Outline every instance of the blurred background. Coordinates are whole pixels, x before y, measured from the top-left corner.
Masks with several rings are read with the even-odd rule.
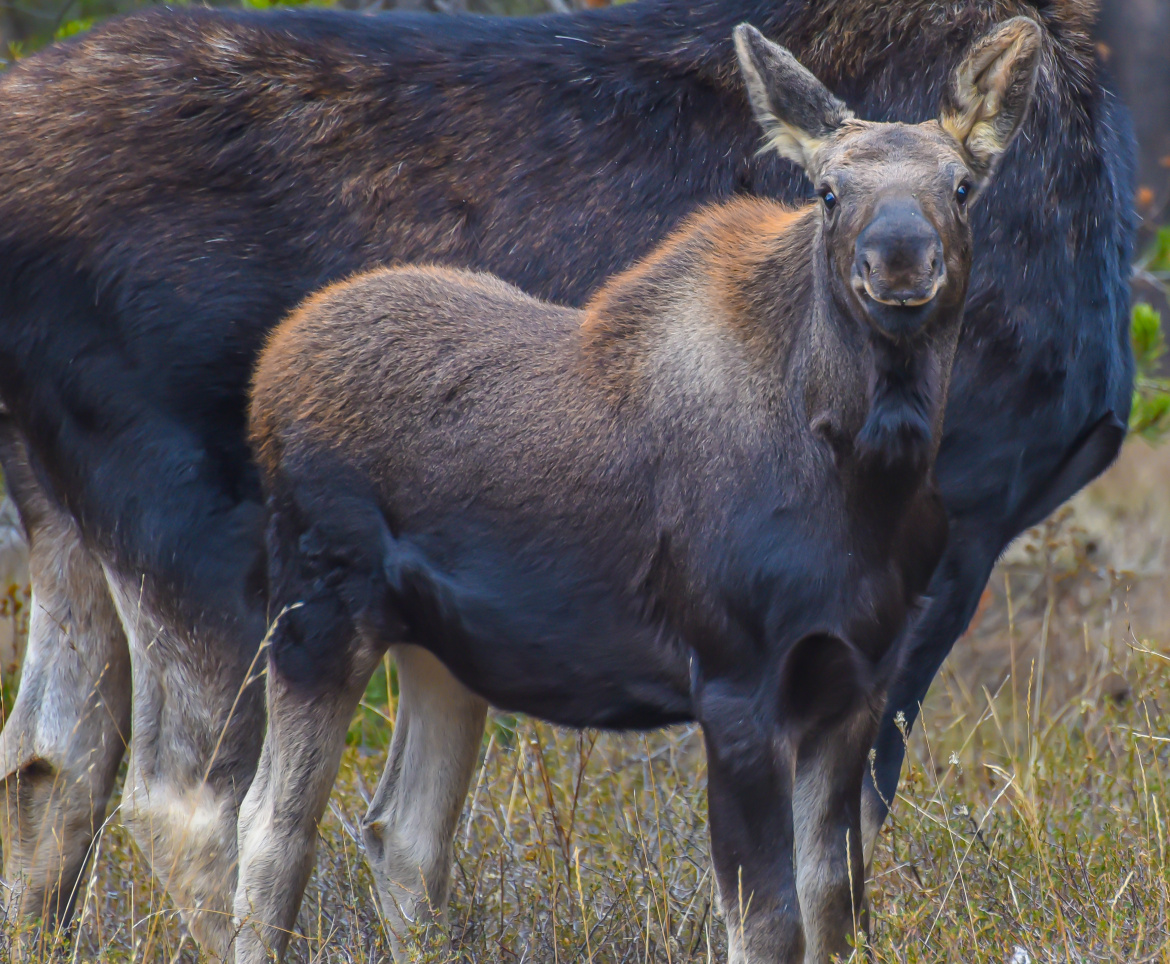
[[[26,52],[57,37],[69,35],[101,18],[159,4],[145,0],[4,0],[0,4],[0,39],[21,44]],[[526,15],[550,12],[566,12],[576,9],[608,6],[611,0],[371,0],[243,0],[243,2],[211,2],[207,6],[242,6],[255,9],[263,9],[276,6],[316,6],[335,7],[369,13],[396,10],[455,14],[470,13],[501,15]]]
[[[1118,90],[1130,106],[1139,143],[1139,170],[1135,206],[1143,220],[1142,247],[1150,245],[1159,226],[1170,221],[1170,0],[1102,0],[1099,24],[1099,50],[1115,79]],[[1165,316],[1167,305],[1165,286],[1159,286],[1140,268],[1135,274],[1135,298],[1148,300]]]

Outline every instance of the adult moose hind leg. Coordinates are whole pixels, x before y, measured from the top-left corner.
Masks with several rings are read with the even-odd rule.
[[[106,576],[130,643],[134,695],[130,757],[122,801],[122,818],[159,882],[166,888],[196,941],[212,959],[227,960],[234,931],[231,902],[236,880],[237,813],[253,773],[262,737],[262,688],[259,671],[249,675],[256,648],[241,646],[233,633],[218,634],[206,626],[184,631],[174,621],[161,619],[151,609],[143,580],[136,583],[107,569]]]
[[[399,699],[389,759],[362,826],[367,852],[379,889],[384,913],[397,953],[409,924],[433,916],[444,919],[448,896],[454,832],[478,758],[487,707],[486,703],[459,683],[436,657],[418,646],[404,645],[393,648],[398,673]]]
[[[32,597],[28,644],[17,697],[0,736],[0,779],[4,784],[4,810],[0,817],[4,879],[10,889],[3,900],[11,924],[13,918],[40,919],[46,928],[67,922],[75,905],[79,878],[104,815],[130,731],[131,680],[128,648],[99,563],[83,545],[73,521],[53,507],[31,474],[23,444],[5,421],[0,427],[0,449],[7,485],[18,506],[29,542]]]

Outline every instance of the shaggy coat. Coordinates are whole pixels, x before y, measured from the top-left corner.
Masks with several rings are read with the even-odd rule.
[[[257,364],[250,427],[269,512],[269,727],[257,775],[241,808],[237,961],[258,964],[286,942],[312,862],[313,843],[352,713],[386,647],[422,648],[476,698],[574,727],[648,727],[698,719],[706,741],[713,860],[736,964],[822,964],[844,954],[862,902],[861,787],[894,642],[946,545],[946,516],[931,475],[973,254],[968,211],[1027,111],[1039,57],[1039,26],[1016,17],[973,45],[943,99],[940,120],[916,125],[861,123],[788,53],[745,24],[735,35],[750,99],[770,145],[805,168],[821,199],[795,212],[770,201],[738,200],[700,213],[645,260],[610,281],[579,311],[538,301],[492,276],[437,268],[379,269],[316,294],[277,329]],[[391,778],[401,805],[372,807],[365,824],[396,827],[377,835],[383,906],[392,929],[444,908],[452,825],[435,810],[404,821],[400,812],[438,783],[449,787],[455,816],[468,787],[459,760],[476,753],[482,736],[472,729],[462,746],[432,747]],[[448,710],[439,704],[423,714],[431,730]]]
[[[896,470],[878,473],[855,450],[877,376],[868,342],[851,320],[813,304],[812,256],[820,232],[816,206],[793,213],[769,202],[742,200],[698,216],[648,259],[609,283],[580,311],[538,301],[492,276],[433,268],[383,269],[315,295],[278,329],[257,368],[251,431],[271,507],[274,613],[342,579],[373,577],[369,598],[353,604],[359,626],[385,642],[422,642],[492,704],[574,727],[645,728],[694,719],[687,652],[698,646],[705,671],[746,670],[763,636],[795,641],[817,631],[847,639],[876,664],[930,574],[945,541],[945,519],[933,489],[920,492],[926,461],[882,451]],[[272,644],[280,674],[310,695],[348,678],[348,622],[318,637],[311,612],[288,613]],[[939,422],[958,315],[934,333],[922,390]],[[423,573],[409,590],[383,569],[413,566]],[[378,592],[423,596],[400,606],[374,601]]]
[[[491,276],[440,269],[382,269],[314,297],[278,330],[258,369],[252,424],[268,500],[271,597],[276,615],[269,658],[271,734],[242,817],[239,962],[265,960],[291,918],[271,914],[302,892],[308,869],[287,825],[316,826],[315,762],[341,750],[344,729],[326,725],[352,716],[354,701],[388,644],[424,646],[467,688],[496,706],[575,727],[646,728],[697,719],[703,725],[708,759],[712,850],[736,962],[804,961],[795,885],[782,871],[792,852],[792,807],[784,771],[823,762],[798,747],[844,727],[862,736],[824,761],[854,778],[852,839],[859,836],[858,792],[891,644],[946,544],[946,515],[928,474],[934,445],[928,435],[917,458],[855,446],[868,421],[918,417],[899,406],[871,412],[869,387],[882,382],[864,333],[838,312],[817,310],[810,279],[820,219],[814,206],[796,215],[765,202],[741,201],[697,218],[652,258],[604,287],[582,312],[538,301]],[[960,312],[952,311],[919,351],[928,415],[938,428]],[[850,928],[807,892],[799,903],[819,962],[842,950]],[[805,855],[800,870],[830,880],[843,852]],[[447,870],[423,861],[421,883],[444,899]],[[315,740],[288,739],[288,719],[320,718]],[[741,932],[733,901],[737,879],[753,902]],[[850,871],[857,891],[832,905],[860,904],[863,865],[857,852]],[[248,940],[255,921],[275,924],[257,954]],[[382,903],[403,938],[390,893]],[[452,763],[437,757],[422,765],[440,773]],[[269,906],[260,895],[271,889],[286,898]],[[327,713],[340,696],[349,712]]]
[[[31,648],[50,651],[3,734],[3,777],[22,774],[22,826],[65,852],[44,857],[5,838],[6,878],[20,877],[12,862],[66,870],[29,876],[23,903],[34,916],[66,906],[92,830],[91,810],[109,794],[124,740],[129,694],[121,689],[107,715],[70,709],[75,675],[51,675],[68,661],[125,667],[126,643],[112,626],[116,604],[135,659],[134,751],[123,816],[168,877],[181,907],[213,907],[234,873],[234,815],[260,753],[260,693],[238,690],[267,625],[260,484],[245,443],[245,384],[267,331],[310,291],[371,266],[421,260],[491,272],[535,295],[578,306],[612,273],[633,263],[702,202],[746,192],[796,201],[809,187],[792,164],[763,153],[731,55],[731,27],[746,19],[789,47],[864,119],[919,121],[934,115],[944,86],[969,39],[1017,12],[1035,16],[1045,31],[1036,105],[972,221],[977,254],[937,474],[952,530],[903,674],[895,682],[876,765],[885,800],[893,796],[903,752],[893,713],[912,719],[936,669],[971,616],[996,556],[1011,539],[1099,472],[1114,455],[1129,405],[1132,367],[1126,329],[1133,151],[1126,113],[1105,87],[1092,51],[1092,0],[645,0],[611,9],[530,19],[159,9],[111,21],[18,63],[0,76],[0,392],[6,477],[28,482],[14,494],[24,507],[51,506],[60,537],[33,538],[33,553],[69,550],[91,585],[110,580],[113,600],[45,582],[54,567],[40,566],[39,600],[59,600],[34,627]],[[231,933],[214,912],[194,932],[215,943]],[[207,845],[190,851],[190,811],[197,806]],[[73,716],[51,731],[37,724],[46,706]],[[54,786],[79,786],[74,804]]]

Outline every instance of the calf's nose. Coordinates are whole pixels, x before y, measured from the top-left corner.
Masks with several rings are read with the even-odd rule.
[[[929,303],[936,295],[945,276],[942,242],[937,231],[913,198],[901,198],[880,203],[870,222],[857,237],[853,270],[855,283],[871,299],[883,305],[899,307],[917,307]]]

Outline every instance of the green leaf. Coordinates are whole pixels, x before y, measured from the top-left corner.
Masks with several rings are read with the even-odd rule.
[[[1166,352],[1166,341],[1161,325],[1161,314],[1147,303],[1141,302],[1134,305],[1131,315],[1131,340],[1139,372],[1143,372]]]
[[[1136,380],[1129,429],[1131,435],[1139,435],[1151,443],[1157,443],[1170,436],[1170,380],[1157,376],[1157,362],[1167,351],[1166,339],[1162,328],[1160,314],[1150,304],[1138,303],[1133,308],[1131,316],[1131,338],[1136,364]]]
[[[1131,435],[1139,435],[1151,443],[1162,442],[1170,432],[1170,391],[1163,390],[1152,390],[1139,387],[1134,394],[1133,407],[1131,413],[1129,430]]]
[[[1159,229],[1156,235],[1153,245],[1144,260],[1146,269],[1152,272],[1170,272],[1170,225]]]
[[[78,18],[64,23],[57,29],[54,35],[54,40],[60,40],[68,38],[84,32],[88,30],[94,25],[94,18]]]

